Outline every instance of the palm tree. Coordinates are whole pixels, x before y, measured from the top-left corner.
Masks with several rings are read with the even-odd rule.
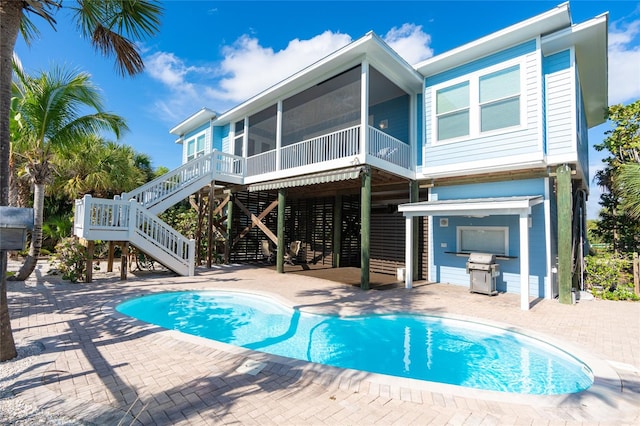
[[[621,166],[617,174],[616,185],[621,195],[622,200],[621,204],[626,213],[632,218],[640,221],[640,163],[629,162]]]
[[[155,0],[138,0],[134,1],[120,0],[78,0],[74,17],[82,33],[100,53],[106,56],[115,55],[116,69],[123,75],[134,75],[142,71],[144,65],[135,42],[156,34],[159,28],[162,9]],[[62,0],[0,0],[0,206],[8,206],[9,178],[10,126],[9,121],[11,98],[12,56],[19,31],[28,43],[38,34],[37,28],[28,17],[34,15],[40,17],[55,28],[56,22],[52,14],[62,7]],[[0,361],[11,359],[17,355],[10,325],[6,287],[7,252],[0,249]]]
[[[12,119],[20,124],[12,126],[16,130],[11,139],[26,149],[20,153],[24,162],[24,174],[28,176],[34,186],[34,226],[28,255],[21,269],[12,279],[21,280],[28,278],[35,268],[42,243],[42,232],[45,186],[52,182],[56,167],[54,154],[66,146],[74,144],[82,138],[106,130],[113,131],[117,137],[127,128],[123,118],[103,111],[100,92],[90,81],[90,75],[82,72],[68,71],[55,67],[52,71],[43,73],[35,78],[27,76],[22,72],[17,72],[18,80],[15,85],[18,101],[13,104]],[[80,116],[79,111],[88,109],[96,112]]]
[[[106,140],[96,135],[89,135],[71,146],[58,153],[58,161],[61,166],[59,170],[60,178],[55,181],[55,193],[65,193],[70,199],[80,198],[87,193],[99,198],[111,198],[115,195],[131,190],[143,184],[148,180],[146,170],[138,168],[138,155],[130,146],[117,144]]]

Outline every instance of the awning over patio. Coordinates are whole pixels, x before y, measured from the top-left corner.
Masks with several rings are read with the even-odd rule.
[[[529,214],[531,207],[542,202],[543,196],[516,196],[512,197],[480,198],[474,199],[439,200],[402,204],[397,209],[406,216],[414,217],[417,216],[478,216],[501,215],[517,215],[524,213]]]
[[[519,215],[520,255],[520,279],[521,309],[528,310],[529,306],[529,217],[532,207],[543,202],[543,196],[523,196],[469,199],[437,200],[398,205],[398,211],[403,213],[406,219],[405,278],[405,288],[412,288],[413,275],[413,218],[423,216],[468,216],[515,215]]]
[[[312,174],[288,178],[253,184],[248,186],[248,190],[251,192],[271,190],[293,187],[303,186],[326,183],[348,180],[352,180],[358,178],[364,166],[357,166],[348,168],[321,172]]]

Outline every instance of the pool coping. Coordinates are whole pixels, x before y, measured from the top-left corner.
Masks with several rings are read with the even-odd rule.
[[[443,383],[394,376],[336,367],[260,352],[150,324],[118,312],[115,307],[124,301],[137,297],[165,292],[186,291],[218,291],[243,294],[258,295],[269,298],[289,308],[315,314],[330,314],[326,308],[300,307],[291,300],[279,294],[267,291],[225,287],[208,286],[203,288],[194,283],[190,288],[172,289],[157,289],[139,292],[116,298],[101,306],[102,312],[128,324],[151,331],[172,341],[181,342],[215,350],[238,357],[237,364],[241,364],[247,359],[268,364],[267,370],[283,375],[298,374],[314,374],[314,380],[327,385],[335,382],[342,388],[356,391],[367,388],[370,394],[381,394],[390,398],[419,403],[423,399],[417,394],[424,392],[503,403],[531,405],[544,408],[565,409],[573,413],[578,410],[579,416],[591,420],[611,420],[627,409],[624,400],[620,398],[622,390],[622,380],[606,360],[601,359],[572,344],[558,340],[549,335],[509,324],[475,317],[448,313],[431,314],[427,312],[401,312],[378,307],[374,309],[349,307],[341,316],[365,314],[396,314],[400,313],[424,315],[439,318],[472,322],[514,332],[549,344],[565,352],[586,364],[593,374],[594,382],[587,390],[571,394],[545,395],[521,394],[479,389]]]

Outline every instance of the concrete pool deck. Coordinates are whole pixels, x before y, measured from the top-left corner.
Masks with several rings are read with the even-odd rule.
[[[223,266],[211,269],[198,269],[195,277],[145,273],[120,282],[117,274],[95,273],[93,284],[70,284],[47,274],[43,266],[27,282],[9,282],[9,304],[15,340],[41,343],[45,349],[35,364],[15,378],[11,390],[18,397],[48,411],[96,424],[184,424],[321,424],[640,424],[640,303],[593,300],[565,306],[552,299],[535,301],[530,311],[519,310],[519,296],[503,294],[493,297],[469,293],[465,287],[442,284],[417,283],[412,290],[387,285],[365,292],[352,285],[292,273],[278,274],[271,269],[246,266]],[[254,292],[269,295],[288,305],[315,312],[346,314],[369,312],[415,312],[494,324],[542,338],[574,353],[593,368],[597,383],[584,393],[556,396],[529,396],[498,393],[340,369],[263,354],[161,329],[120,315],[112,308],[118,301],[140,295],[164,291],[218,289]]]

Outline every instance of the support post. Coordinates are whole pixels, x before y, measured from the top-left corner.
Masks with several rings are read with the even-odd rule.
[[[410,289],[412,288],[413,276],[413,262],[414,258],[413,249],[414,246],[413,241],[414,231],[413,233],[414,221],[414,217],[410,216],[406,216],[405,223],[406,223],[405,242],[405,288]]]
[[[95,247],[95,243],[92,239],[86,242],[87,255],[86,266],[86,283],[92,283],[93,263],[93,259]]]
[[[208,212],[207,241],[207,268],[212,268],[213,245],[214,247],[213,232],[213,225],[214,214],[213,214],[215,203],[215,181],[212,181],[211,184],[208,198],[209,198]]]
[[[113,267],[115,248],[115,242],[113,241],[109,241],[108,246],[108,251],[107,268],[107,272],[113,272]]]
[[[129,249],[129,244],[128,242],[124,242],[121,247],[121,269],[120,280],[123,281],[127,280],[128,263]]]
[[[371,210],[371,170],[367,167],[361,172],[361,263],[361,288],[367,291],[370,287],[370,234]]]
[[[276,269],[278,273],[284,273],[284,259],[285,245],[284,236],[285,218],[286,196],[286,190],[282,188],[278,190],[278,199],[277,222],[277,242],[276,265]]]
[[[528,227],[529,219],[527,213],[521,213],[519,217],[520,255],[520,286],[521,308],[523,310],[530,310],[529,295],[529,277],[530,271],[529,264],[530,260],[529,251],[529,232]]]
[[[558,270],[559,302],[565,304],[572,304],[572,215],[572,196],[571,169],[567,164],[559,166],[556,170],[557,223],[558,231]]]
[[[420,257],[419,244],[419,222],[422,218],[419,216],[413,218],[412,248],[413,252],[412,263],[413,261],[412,278],[419,278],[419,262]],[[410,183],[410,202],[413,203],[419,202],[419,184],[417,180],[411,180]]]
[[[333,213],[333,234],[332,251],[333,255],[332,260],[332,268],[339,268],[340,266],[341,247],[342,233],[342,194],[337,194],[335,198]]]
[[[234,195],[230,193],[229,197],[229,201],[227,204],[227,237],[225,243],[225,249],[224,262],[228,264],[230,260],[230,255],[232,238],[233,216]]]

